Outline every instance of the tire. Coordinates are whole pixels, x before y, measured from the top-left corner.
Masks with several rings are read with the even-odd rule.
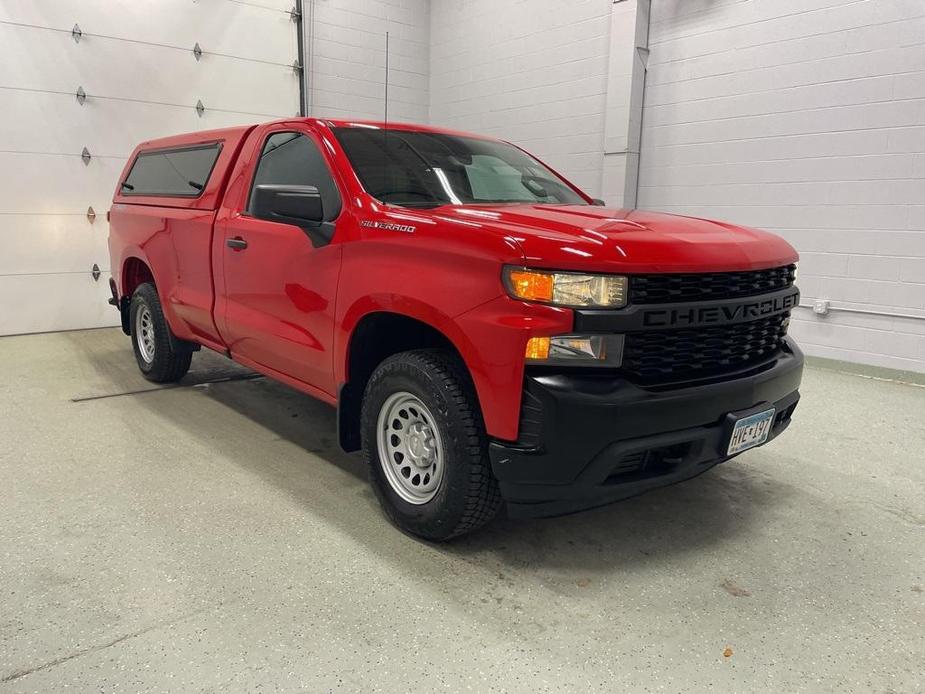
[[[129,312],[132,343],[137,365],[147,380],[158,383],[168,383],[177,381],[185,375],[190,368],[192,356],[191,352],[177,352],[172,346],[169,330],[156,289],[151,283],[142,283],[135,291],[131,299]],[[143,337],[143,332],[147,332],[148,340]]]
[[[373,488],[386,514],[393,523],[406,532],[431,541],[445,541],[481,527],[495,516],[502,502],[497,482],[492,474],[488,457],[488,442],[473,386],[463,364],[452,354],[435,350],[415,350],[394,355],[381,363],[368,382],[362,403],[361,424],[362,443]],[[395,454],[403,451],[408,454],[399,461]]]

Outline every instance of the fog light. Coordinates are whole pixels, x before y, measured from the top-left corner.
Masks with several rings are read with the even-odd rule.
[[[549,354],[549,359],[585,359],[604,360],[606,356],[606,346],[603,336],[563,336],[551,338]]]
[[[566,365],[571,364],[578,366],[618,366],[622,363],[623,335],[596,335],[590,336],[568,335],[566,336],[540,337],[529,338],[525,351],[525,359],[535,363],[560,364]]]

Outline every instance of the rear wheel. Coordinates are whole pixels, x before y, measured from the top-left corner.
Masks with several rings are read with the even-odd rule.
[[[405,531],[429,540],[442,541],[475,530],[493,518],[502,503],[497,483],[492,474],[487,453],[487,438],[472,384],[460,360],[449,353],[433,350],[415,350],[394,355],[379,365],[367,385],[362,406],[362,428],[363,446],[373,487],[386,513],[393,522]]]
[[[174,349],[170,339],[169,330],[155,287],[149,283],[142,283],[135,291],[130,302],[130,323],[133,348],[137,364],[142,373],[148,380],[159,383],[167,383],[179,380],[190,368],[192,356],[190,352],[179,352]]]

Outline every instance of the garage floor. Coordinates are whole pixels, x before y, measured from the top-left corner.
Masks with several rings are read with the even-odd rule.
[[[138,376],[127,340],[117,329],[0,338],[0,692],[289,690],[386,692],[419,691],[762,691],[923,692],[925,653],[925,388],[814,369],[806,373],[803,404],[788,435],[692,481],[594,512],[553,520],[515,524],[502,518],[486,531],[448,546],[429,546],[401,534],[386,523],[367,485],[360,460],[336,450],[333,410],[281,385],[253,376],[212,353],[199,353],[183,386],[157,389]]]

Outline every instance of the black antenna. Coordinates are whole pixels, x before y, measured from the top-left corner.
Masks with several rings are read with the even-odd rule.
[[[384,116],[382,136],[383,136],[383,154],[385,158],[385,171],[389,181],[393,178],[391,170],[391,160],[389,154],[388,125],[388,97],[389,75],[389,32],[385,31],[385,73],[384,96]]]
[[[385,77],[384,100],[384,124],[387,129],[388,123],[388,99],[389,77],[389,34],[388,30],[385,34]]]

